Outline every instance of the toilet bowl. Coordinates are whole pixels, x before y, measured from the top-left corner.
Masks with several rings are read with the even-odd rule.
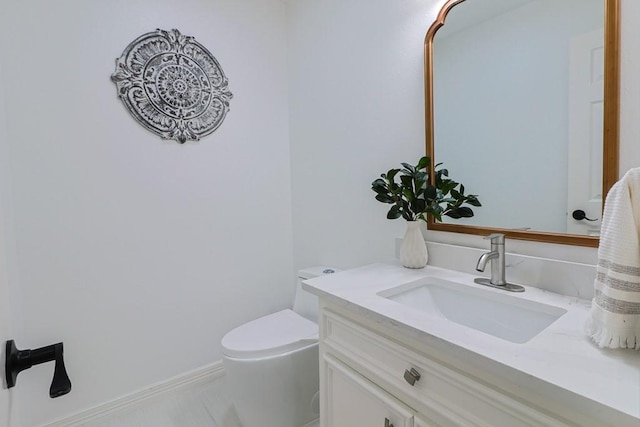
[[[318,354],[317,298],[301,289],[302,280],[332,273],[338,270],[325,267],[314,267],[299,271],[293,309],[283,310],[246,323],[228,332],[222,339],[223,357],[229,395],[243,427],[303,427],[319,417],[318,391],[319,387]]]

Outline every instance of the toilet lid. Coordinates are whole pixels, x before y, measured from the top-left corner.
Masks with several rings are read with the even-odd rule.
[[[316,344],[318,340],[318,326],[313,322],[301,316],[290,309],[286,309],[257,319],[242,325],[232,330],[225,335],[221,342],[224,354],[229,357],[245,359],[267,357],[285,353]]]

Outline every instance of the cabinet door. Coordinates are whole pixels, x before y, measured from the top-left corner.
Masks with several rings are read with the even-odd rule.
[[[414,427],[413,416],[413,411],[395,398],[341,362],[329,355],[325,355],[323,359],[325,380],[325,389],[323,395],[325,400],[322,423],[322,427]]]
[[[419,416],[416,416],[414,420],[414,427],[436,427],[436,424],[429,422]]]

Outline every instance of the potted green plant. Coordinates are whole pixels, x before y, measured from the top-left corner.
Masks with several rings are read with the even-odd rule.
[[[474,213],[470,206],[477,207],[482,206],[477,195],[465,194],[465,186],[449,178],[449,170],[440,167],[442,163],[436,164],[434,181],[430,184],[429,175],[430,157],[423,156],[415,166],[407,163],[401,163],[403,169],[391,169],[372,182],[372,189],[376,194],[375,199],[391,206],[387,214],[388,219],[404,218],[407,222],[407,230],[400,253],[400,261],[408,268],[421,268],[425,266],[428,260],[426,245],[420,231],[420,220],[426,220],[429,215],[436,221],[442,221],[443,215],[455,219],[473,217]]]

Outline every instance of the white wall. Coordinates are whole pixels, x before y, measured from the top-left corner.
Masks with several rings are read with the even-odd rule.
[[[287,102],[285,5],[276,0],[113,0],[28,0],[3,3],[1,45],[8,137],[1,140],[10,154],[13,219],[11,225],[16,241],[11,289],[20,308],[14,315],[14,335],[20,348],[33,348],[64,340],[66,365],[73,384],[72,394],[54,400],[47,396],[54,366],[40,365],[20,374],[15,396],[21,403],[21,426],[33,426],[93,406],[167,378],[221,359],[220,339],[226,331],[247,320],[290,305],[293,283],[292,238]],[[132,119],[117,97],[115,85],[109,80],[117,58],[131,40],[157,28],[176,28],[196,39],[214,53],[228,76],[233,97],[229,116],[216,132],[197,143],[180,144],[160,140]]]
[[[389,243],[392,238],[403,234],[403,222],[385,220],[386,206],[376,202],[369,183],[380,173],[405,161],[416,161],[424,152],[423,40],[427,30],[445,0],[330,0],[324,1],[298,0],[291,3],[289,24],[291,136],[292,153],[295,263],[297,268],[314,260],[350,267],[392,257],[394,248]],[[622,41],[622,73],[621,174],[629,168],[640,165],[640,78],[640,28],[635,21],[640,14],[640,3],[634,0],[623,0]],[[508,249],[521,253],[589,262],[595,262],[596,249],[510,241]],[[480,237],[448,233],[428,232],[428,239],[478,247],[488,245]]]
[[[290,133],[292,158],[295,267],[317,262],[349,267],[394,257],[393,238],[403,232],[405,226],[401,221],[391,222],[385,219],[388,208],[375,200],[369,184],[381,174],[405,161],[416,162],[424,152],[424,119],[422,47],[426,30],[435,13],[435,6],[424,0],[328,0],[324,1],[301,0],[289,2]]]

